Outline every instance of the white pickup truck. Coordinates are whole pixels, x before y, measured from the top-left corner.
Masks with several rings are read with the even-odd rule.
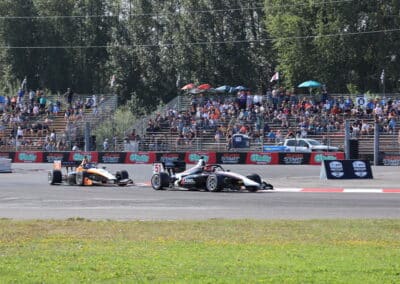
[[[285,139],[284,143],[283,141],[283,146],[285,146],[287,151],[292,152],[334,152],[339,151],[339,147],[325,145],[318,141],[314,139],[304,138],[291,138],[289,139]]]

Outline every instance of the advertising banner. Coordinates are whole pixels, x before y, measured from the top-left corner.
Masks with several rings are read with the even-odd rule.
[[[388,166],[400,166],[400,155],[398,154],[390,154],[384,153],[382,161],[383,165]]]
[[[324,160],[321,166],[321,171],[320,175],[321,179],[325,178],[330,179],[373,179],[372,170],[370,164],[368,160],[333,160],[335,161]]]
[[[80,152],[69,152],[69,156],[68,161],[82,161],[85,155],[87,157],[88,161],[96,163],[98,163],[98,152],[84,152],[78,151]]]
[[[15,153],[14,162],[17,163],[42,163],[43,161],[43,152],[21,151],[23,152],[17,152]]]
[[[266,165],[271,165],[278,164],[279,162],[279,154],[277,153],[256,152],[249,152],[251,153],[247,153],[246,160],[246,164]]]
[[[156,161],[159,162],[163,162],[167,164],[172,163],[172,162],[177,160],[182,161],[184,161],[186,153],[158,153],[160,152],[156,153]]]
[[[247,161],[246,160],[247,153],[229,152],[218,152],[220,153],[216,153],[216,163],[219,164],[243,164]]]
[[[69,157],[69,152],[43,152],[43,162],[46,163],[53,163],[53,162],[58,160],[63,161],[68,161]]]
[[[125,158],[127,153],[123,152],[99,152],[98,155],[98,163],[111,164],[118,164],[123,163],[125,162]]]
[[[344,160],[345,158],[345,153],[343,152],[312,152],[310,158],[310,165],[319,165],[325,160]]]
[[[217,160],[216,157],[216,153],[214,152],[188,152],[186,153],[185,162],[188,164],[196,164],[200,158],[201,157],[203,157],[206,164],[215,164]]]
[[[284,165],[298,165],[309,164],[310,160],[310,157],[311,153],[279,153],[279,164]]]
[[[130,164],[151,164],[155,162],[156,160],[156,156],[155,152],[127,152],[125,158],[125,163]]]

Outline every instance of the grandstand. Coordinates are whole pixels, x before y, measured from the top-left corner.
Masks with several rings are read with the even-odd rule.
[[[279,117],[281,113],[270,111],[268,97],[264,97],[263,104],[256,107],[256,111],[251,112],[248,108],[240,109],[236,103],[237,95],[213,94],[180,95],[164,106],[148,116],[138,119],[132,127],[139,137],[140,141],[134,141],[138,146],[133,150],[138,151],[180,152],[191,151],[233,151],[238,152],[263,151],[263,145],[275,145],[279,144],[279,139],[268,136],[265,124],[267,124],[269,132],[281,133],[281,140],[292,131],[296,135],[303,135],[301,126],[302,116],[293,111],[286,116],[286,121]],[[112,116],[117,106],[117,99],[115,95],[96,95],[103,98],[96,111],[92,108],[85,108],[85,103],[94,95],[77,95],[75,99],[78,103],[80,111],[74,119],[66,119],[67,102],[56,95],[47,98],[46,108],[38,115],[25,115],[22,121],[17,123],[11,123],[10,119],[2,121],[0,131],[0,151],[70,151],[76,143],[82,151],[84,147],[84,132],[86,124],[93,130],[99,124]],[[326,144],[344,149],[344,121],[349,120],[351,125],[359,122],[359,129],[355,128],[352,134],[358,145],[358,155],[372,160],[374,149],[374,135],[373,127],[377,124],[380,129],[379,152],[399,153],[399,146],[398,131],[395,126],[391,128],[389,118],[385,116],[378,120],[373,115],[358,111],[354,106],[353,109],[344,110],[335,116],[335,123],[330,124],[325,121],[314,129],[306,129],[307,137],[322,141]],[[229,134],[241,133],[243,128],[249,144],[244,147],[237,147],[229,141]],[[111,151],[133,151],[125,146],[125,137],[117,137],[117,143]],[[59,103],[61,109],[57,112],[49,111],[50,105]],[[324,117],[320,108],[309,116]],[[361,121],[369,125],[370,129],[363,134]],[[203,117],[206,112],[211,115],[216,112],[220,112],[217,118]],[[339,101],[348,96],[342,95],[330,95],[334,99]],[[217,110],[223,103],[229,111],[221,112]],[[23,137],[18,137],[18,126],[23,128]],[[203,112],[199,114],[199,107],[203,108]],[[56,137],[54,141],[52,131]]]
[[[177,116],[184,117],[191,112],[191,103],[193,97],[184,95],[176,98],[163,108],[158,110],[150,116],[142,119],[135,127],[141,134],[142,138],[139,150],[144,151],[233,151],[237,152],[258,151],[263,151],[263,145],[277,145],[276,139],[271,140],[265,134],[262,129],[258,132],[253,130],[257,119],[256,117],[246,121],[240,120],[237,114],[228,116],[223,120],[219,120],[218,125],[225,129],[230,129],[234,124],[244,125],[251,130],[249,136],[249,147],[239,148],[227,147],[228,142],[225,136],[221,137],[217,142],[215,136],[217,127],[200,127],[196,128],[196,134],[194,138],[187,142],[180,137],[180,132],[171,127],[171,118],[168,113],[174,110]],[[363,122],[370,126],[369,131],[365,133],[352,131],[352,139],[357,140],[358,150],[358,155],[372,160],[374,149],[374,133],[373,128],[376,122],[374,116],[363,113],[359,113],[347,111],[337,115],[337,124],[335,128],[331,129],[324,127],[322,131],[314,132],[308,130],[307,137],[322,141],[329,145],[338,147],[344,150],[345,138],[344,121],[348,120],[351,125]],[[387,119],[383,119],[376,124],[380,127],[379,148],[379,152],[388,152],[395,153],[399,152],[398,138],[396,129],[389,130]],[[273,116],[268,117],[264,122],[268,124],[270,129],[275,133],[280,131],[283,138],[291,131],[300,132],[299,126],[299,119],[294,115],[288,115],[288,127],[282,127],[282,123]],[[147,127],[150,121],[157,121],[157,125],[156,129]],[[235,97],[227,97],[224,95],[221,100],[235,101]],[[208,98],[211,100],[217,100],[222,98],[213,94]],[[331,95],[335,98],[347,97],[347,95]]]
[[[71,150],[74,144],[78,144],[83,150],[84,127],[87,122],[93,127],[106,118],[110,117],[115,110],[117,103],[117,99],[115,95],[97,95],[98,98],[103,97],[103,100],[99,104],[96,113],[93,108],[85,107],[85,102],[94,96],[92,95],[76,95],[75,101],[79,107],[75,108],[77,113],[69,113],[69,118],[66,118],[68,106],[67,102],[58,95],[47,96],[47,102],[45,107],[36,115],[29,113],[21,115],[20,121],[13,122],[9,119],[1,121],[0,142],[0,151],[67,151]],[[57,104],[59,107],[58,111],[53,111],[52,107]],[[2,117],[11,116],[14,114],[4,112]],[[19,128],[22,135],[15,133]]]

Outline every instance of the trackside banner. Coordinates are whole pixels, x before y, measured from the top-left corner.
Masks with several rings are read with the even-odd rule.
[[[28,151],[21,151],[19,152],[0,152],[0,157],[11,159],[15,163],[52,163],[56,160],[69,161],[81,161],[85,155],[90,162],[109,164],[151,164],[157,161],[166,162],[177,160],[182,160],[189,164],[196,164],[200,157],[205,158],[206,163],[215,164],[243,164],[266,165],[299,165],[303,164],[314,165],[320,165],[323,160],[344,160],[344,153],[340,152],[297,153],[287,152],[196,152],[102,152],[93,151],[87,152],[82,151],[70,152],[50,152]]]
[[[323,179],[372,179],[373,177],[371,166],[368,160],[334,160],[330,161],[326,159],[321,166],[320,178]]]

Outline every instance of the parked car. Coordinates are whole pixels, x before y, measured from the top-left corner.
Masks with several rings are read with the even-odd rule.
[[[323,144],[317,140],[308,138],[291,138],[289,139],[285,139],[283,143],[283,146],[285,146],[287,151],[292,152],[334,152],[339,151],[339,148],[334,146],[326,145]]]

